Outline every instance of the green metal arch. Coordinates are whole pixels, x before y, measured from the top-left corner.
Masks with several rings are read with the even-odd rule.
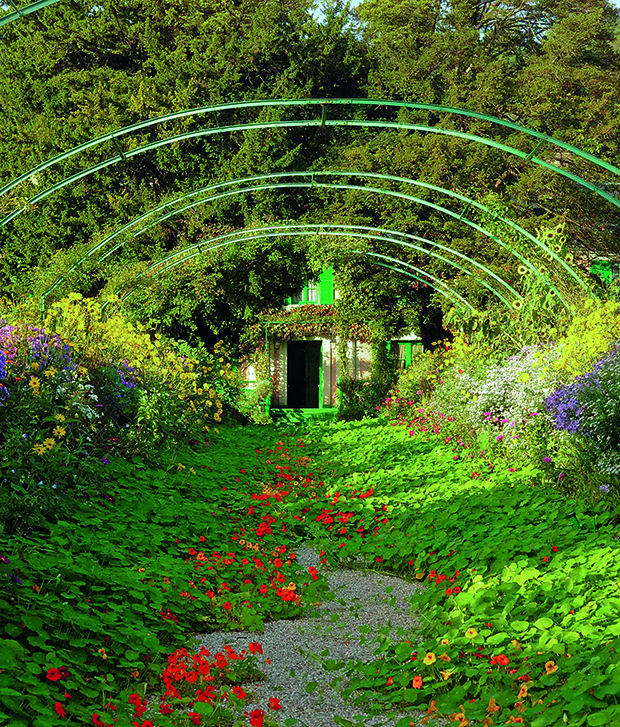
[[[463,304],[453,298],[452,295],[431,284],[431,283],[416,275],[404,270],[402,270],[396,267],[375,261],[370,261],[375,265],[390,269],[398,273],[406,275],[425,284],[427,286],[435,290],[450,300],[454,306],[462,310],[466,307],[470,309],[473,313],[477,311],[466,300],[463,306]]]
[[[368,253],[364,251],[352,251],[367,255],[380,257],[398,263],[418,272],[426,276],[442,287],[449,291],[450,296],[453,296],[461,300],[463,304],[470,308],[473,312],[475,310],[470,304],[457,293],[451,289],[445,283],[426,272],[412,265],[387,256],[379,255],[375,253]],[[258,235],[254,237],[244,237],[231,240],[208,247],[202,247],[196,253],[180,260],[177,260],[156,271],[151,278],[152,279],[169,269],[181,264],[203,253],[220,247],[229,245],[242,240],[259,239],[265,235]],[[130,298],[136,291],[135,287],[126,295],[121,299],[124,301]],[[297,233],[314,235],[318,233],[314,232]],[[420,281],[430,285],[426,280],[415,277]],[[285,231],[279,234],[283,236],[291,233]],[[135,280],[147,271],[144,271],[133,279]],[[207,245],[216,238],[212,240],[206,241],[203,245]],[[440,292],[444,292],[434,285],[432,286]],[[101,308],[101,312],[105,308],[107,304],[104,304]],[[376,236],[369,235],[367,236],[376,239]],[[465,272],[471,275],[470,271]],[[400,273],[405,271],[396,271]],[[158,263],[165,261],[165,259]]]
[[[58,162],[109,140],[116,140],[123,135],[172,120],[200,114],[243,108],[261,108],[279,106],[301,106],[320,105],[322,109],[322,119],[298,122],[271,122],[205,129],[159,140],[120,154],[52,186],[41,194],[50,193],[65,185],[136,154],[181,140],[228,131],[241,131],[253,128],[263,128],[309,126],[360,126],[407,129],[445,134],[486,144],[541,165],[578,183],[618,207],[620,202],[593,184],[533,155],[542,143],[548,143],[570,152],[616,175],[620,175],[619,168],[573,146],[548,135],[496,117],[472,111],[438,105],[374,99],[278,99],[224,104],[194,108],[154,118],[109,132],[64,152],[31,169],[0,188],[0,197],[18,184]],[[327,120],[326,113],[328,105],[369,105],[433,111],[475,118],[518,131],[539,140],[538,146],[528,153],[498,142],[462,132],[405,123]],[[27,205],[0,220],[0,227],[4,225],[29,206]],[[44,197],[38,195],[29,200],[29,205]]]
[[[59,2],[59,0],[37,0],[37,1],[21,8],[17,8],[12,12],[0,17],[0,27],[39,10],[54,3]],[[9,0],[10,4],[14,7],[13,3]]]
[[[236,194],[263,189],[282,188],[308,188],[313,186],[342,189],[352,189],[390,195],[410,200],[443,212],[465,223],[489,237],[503,247],[507,249],[527,267],[543,280],[543,276],[525,259],[518,253],[514,251],[504,242],[473,222],[452,211],[442,207],[406,194],[392,191],[368,187],[361,187],[354,185],[336,185],[324,183],[304,184],[260,185],[255,187],[232,190],[222,194],[212,196],[185,206],[157,220],[153,225],[158,223],[189,208],[220,198]],[[58,281],[44,293],[41,299],[41,309],[44,309],[44,300],[62,281]],[[549,282],[549,286],[568,310],[570,309],[557,289]],[[80,261],[70,268],[67,274],[77,267]],[[144,228],[135,235],[140,234],[150,227],[151,225]]]
[[[361,237],[375,240],[378,239],[395,243],[402,246],[411,248],[440,259],[452,265],[461,271],[471,275],[471,272],[449,259],[413,244],[384,235],[397,235],[433,245],[466,260],[499,282],[515,296],[515,300],[521,300],[521,295],[505,281],[483,265],[472,259],[451,249],[423,238],[394,230],[370,226],[302,223],[298,224],[267,226],[228,233],[210,239],[210,242],[236,237],[245,233],[260,232],[263,237],[280,236],[269,234],[274,230],[279,232],[284,231],[293,231],[301,228],[314,231],[314,234],[332,234],[337,236]],[[204,242],[200,242],[171,254],[162,260],[170,260],[202,246]],[[494,288],[487,286],[505,305],[511,306]],[[141,275],[160,266],[162,259],[147,268]],[[371,234],[361,234],[348,231],[363,231]],[[481,284],[486,285],[480,278],[476,278]],[[339,231],[334,232],[331,227]]]
[[[572,276],[583,289],[587,291],[587,286],[565,262],[543,243],[513,221],[500,215],[495,214],[486,206],[463,195],[432,184],[397,176],[366,172],[336,171],[318,171],[316,172],[286,172],[242,178],[204,187],[171,200],[142,215],[105,238],[77,261],[76,266],[115,237],[146,218],[176,203],[205,192],[248,181],[253,181],[295,177],[311,177],[311,186],[323,186],[315,183],[315,177],[329,176],[364,177],[389,180],[433,190],[455,198],[465,203],[465,209],[458,217],[459,221],[467,222],[463,215],[468,208],[474,207],[494,216],[498,220],[506,224],[531,241],[563,266],[566,271]],[[152,224],[156,224],[194,205],[189,205],[160,218]],[[101,261],[114,252],[124,243],[120,243],[99,259]],[[149,225],[135,233],[131,233],[134,237],[153,226]],[[538,275],[534,267],[520,257],[519,259]],[[511,253],[517,255],[507,244],[502,243]],[[406,197],[417,202],[421,202],[418,198]],[[364,188],[370,191],[378,191],[377,188]],[[422,204],[434,207],[431,203],[422,202]],[[444,207],[434,209],[445,211]],[[484,230],[484,234],[490,235],[483,228],[478,228]],[[391,193],[388,189],[384,193]]]
[[[542,278],[541,274],[526,260],[501,240],[466,218],[447,209],[402,193],[370,187],[362,187],[351,185],[332,185],[321,183],[312,182],[308,184],[259,185],[255,187],[232,190],[219,195],[213,195],[175,210],[153,222],[131,235],[134,237],[144,232],[154,225],[192,207],[220,198],[248,191],[256,191],[261,189],[286,188],[309,188],[313,186],[352,189],[376,192],[404,198],[446,213],[480,231],[508,250],[533,272],[538,276]],[[124,226],[107,237],[95,246],[84,255],[42,295],[40,304],[42,317],[44,313],[44,302],[46,297],[74,270],[88,257],[94,253],[119,234],[155,213],[177,202],[205,191],[216,189],[246,180],[240,179],[209,186],[187,194],[163,204]],[[542,243],[510,220],[506,221],[536,243],[544,250],[561,263],[582,286],[587,287],[567,265]],[[411,237],[449,251],[460,256],[477,266],[476,262],[450,249],[426,239],[412,236]],[[431,186],[438,190],[443,189],[412,180],[387,175],[390,179],[425,186]],[[555,287],[549,283],[550,287],[568,310],[569,307]],[[279,177],[283,175],[276,174],[247,178],[252,180]],[[117,245],[100,258],[100,262],[119,248],[124,242]],[[301,176],[313,175],[313,173],[283,173],[284,176],[296,175]],[[464,201],[468,201],[467,197],[445,190],[449,194],[455,196]],[[474,205],[486,210],[487,208],[479,203],[469,200]],[[355,177],[356,173],[341,172]],[[357,176],[365,175],[358,172]],[[488,271],[493,277],[497,277]],[[502,220],[506,219],[498,216]]]
[[[414,245],[383,235],[377,235],[378,228],[342,225],[325,225],[310,224],[306,225],[286,225],[240,230],[211,238],[207,241],[198,243],[171,254],[149,266],[135,277],[132,282],[154,270],[154,276],[175,265],[201,254],[205,245],[210,245],[209,250],[219,246],[249,240],[292,235],[319,235],[349,237],[386,241],[411,247],[443,260],[467,275],[474,275],[471,271],[442,256]],[[370,252],[366,254],[377,257],[381,257],[417,271],[422,272],[416,267],[392,257]],[[478,281],[500,299],[509,309],[512,305],[496,290],[485,281],[476,277]],[[509,286],[504,283],[515,295],[515,300],[521,300],[521,296]],[[227,239],[227,242],[212,247],[212,243]],[[368,230],[365,232],[350,232],[351,229]],[[437,279],[424,272],[432,281]],[[182,257],[191,251],[191,255]],[[119,294],[120,289],[114,292]],[[336,230],[325,228],[337,228]],[[363,252],[355,250],[352,252]]]

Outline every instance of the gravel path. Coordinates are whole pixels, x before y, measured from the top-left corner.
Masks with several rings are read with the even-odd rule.
[[[258,641],[262,646],[264,658],[272,661],[260,665],[267,678],[258,683],[244,685],[245,690],[255,693],[255,699],[245,708],[249,711],[260,708],[281,726],[287,718],[294,717],[303,721],[295,727],[335,727],[334,714],[366,727],[383,725],[393,727],[406,715],[416,726],[426,713],[413,708],[388,719],[387,714],[371,717],[365,714],[363,706],[355,706],[352,701],[361,694],[355,691],[346,703],[339,693],[350,685],[343,668],[339,671],[325,671],[320,664],[324,659],[372,661],[379,644],[380,629],[385,628],[390,639],[418,641],[417,632],[421,625],[419,619],[410,613],[409,599],[416,590],[426,586],[374,572],[347,569],[343,562],[336,570],[322,564],[313,547],[297,548],[297,563],[305,569],[312,565],[327,578],[337,600],[323,603],[314,610],[321,615],[291,620],[282,620],[266,623],[264,633],[242,631],[216,632],[194,637],[191,654],[205,646],[213,655],[229,643],[236,652],[247,648],[250,641]],[[269,699],[277,695],[283,707],[278,711],[269,710]],[[318,682],[317,688],[311,694],[304,691],[307,682]],[[371,629],[366,636],[357,629],[366,625]],[[436,720],[432,723],[439,726],[448,724],[447,720]],[[391,585],[394,589],[388,596],[383,590]],[[148,700],[152,704],[159,705],[156,697]],[[387,602],[395,597],[394,606]],[[323,657],[311,657],[323,653]]]

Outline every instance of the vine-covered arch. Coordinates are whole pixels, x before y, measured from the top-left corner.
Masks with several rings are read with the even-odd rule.
[[[281,237],[288,235],[315,235],[319,234],[332,235],[339,233],[316,230],[297,231],[283,230],[278,233],[265,234],[261,231],[255,236],[240,234],[234,239],[213,245],[209,244],[219,238],[214,238],[193,247],[199,249],[187,257],[179,260],[171,260],[174,254],[163,259],[157,264],[149,267],[155,268],[163,263],[168,262],[164,267],[154,271],[151,280],[168,270],[182,264],[195,257],[209,251],[239,242],[271,236]],[[409,275],[450,298],[456,304],[455,298],[461,301],[461,305],[468,307],[473,313],[474,309],[465,299],[453,290],[443,281],[438,279],[421,269],[392,257],[368,251],[350,250],[352,252],[373,257],[378,257],[391,261],[415,271],[433,281],[434,284],[409,272],[386,264],[373,261],[374,264],[389,268],[397,272]],[[121,300],[125,301],[137,292],[135,286],[125,296],[121,296]],[[373,239],[379,239],[376,235],[369,233],[357,236]],[[250,233],[258,230],[242,230],[238,233]],[[144,271],[135,277],[135,281],[148,271]],[[102,312],[107,306],[106,302],[101,307]],[[464,270],[466,274],[473,275],[470,271]],[[495,292],[491,286],[486,286]]]
[[[467,275],[473,275],[473,273],[455,262],[412,243],[393,237],[394,234],[402,237],[432,244],[432,241],[412,235],[388,229],[369,226],[330,224],[304,224],[265,226],[258,228],[247,228],[216,236],[192,245],[170,254],[149,266],[143,271],[134,277],[134,281],[151,272],[156,272],[160,266],[170,267],[170,263],[180,257],[178,263],[184,262],[202,253],[205,246],[225,240],[226,244],[270,237],[280,237],[290,235],[319,235],[358,238],[391,242],[404,247],[412,248],[448,263]],[[521,299],[521,294],[483,265],[462,254],[449,250],[471,263],[506,287],[514,296],[513,304]],[[511,304],[498,291],[478,277],[474,276],[507,306],[511,308]],[[409,264],[394,258],[386,258],[405,266]],[[436,245],[440,248],[450,250],[444,246]],[[119,287],[115,294],[121,292]],[[209,249],[220,246],[219,244]]]
[[[416,197],[392,190],[354,185],[334,184],[312,181],[307,183],[260,185],[232,190],[198,200],[173,211],[159,218],[154,222],[133,233],[132,237],[138,236],[154,225],[196,206],[232,195],[268,189],[287,188],[305,188],[320,187],[371,192],[402,198],[444,213],[472,227],[506,249],[531,271],[542,279],[544,277],[529,261],[492,233],[460,214],[441,206]],[[63,281],[67,276],[76,269],[90,256],[99,250],[112,239],[139,222],[170,205],[206,190],[212,190],[246,180],[234,180],[228,182],[212,185],[170,201],[132,221],[110,235],[92,248],[69,268],[66,274],[60,278],[42,295],[40,304],[42,317],[44,314],[45,300]],[[587,288],[581,279],[552,251],[522,228],[513,223],[511,224],[534,241],[548,254],[563,264],[582,287]],[[471,263],[476,264],[472,259],[438,243],[415,236],[411,237],[441,248],[466,259]],[[569,306],[552,283],[548,282],[549,286],[568,311]],[[125,243],[121,242],[99,259],[99,263]],[[252,179],[269,178],[281,176],[276,174],[250,178]],[[284,176],[291,175],[307,176],[308,173],[285,173]],[[416,184],[416,180],[392,177]],[[474,203],[478,206],[490,212],[483,204]],[[463,200],[467,198],[445,190]],[[351,172],[341,172],[350,176],[356,176]],[[487,270],[492,277],[499,278]]]
[[[548,135],[487,114],[437,105],[374,99],[281,99],[275,100],[222,104],[181,111],[131,125],[100,136],[52,158],[16,178],[0,189],[0,197],[36,174],[65,159],[109,140],[117,144],[117,139],[129,133],[171,120],[206,113],[237,109],[319,105],[321,109],[321,118],[287,121],[272,121],[210,127],[158,140],[118,154],[82,171],[65,178],[30,199],[27,204],[5,216],[0,222],[0,227],[5,226],[19,214],[59,189],[127,158],[178,141],[221,133],[261,128],[288,128],[314,126],[337,126],[389,128],[444,134],[487,145],[531,161],[568,178],[620,208],[620,201],[594,184],[534,155],[543,143],[547,143],[564,149],[614,174],[620,174],[620,169],[590,154]],[[494,140],[464,132],[412,123],[353,119],[327,119],[328,106],[346,106],[379,106],[413,110],[423,110],[471,117],[516,130],[538,140],[538,145],[529,153]],[[459,214],[438,205],[396,191],[350,185],[335,185],[316,181],[312,183],[317,186],[345,188],[389,194],[416,202],[459,219],[503,246],[507,245],[475,223]],[[538,240],[511,221],[503,220],[527,236],[558,261],[583,285],[583,283],[568,266]],[[426,183],[410,180],[409,183],[417,184],[466,200],[464,196]],[[529,262],[511,250],[531,271],[540,274]],[[468,200],[468,206],[487,209],[473,200]],[[557,289],[549,283],[559,300],[568,308]],[[333,172],[342,175],[362,174],[348,171]],[[393,180],[400,179],[389,175],[380,175]],[[45,292],[42,301],[54,289]],[[239,189],[222,195],[239,193]]]

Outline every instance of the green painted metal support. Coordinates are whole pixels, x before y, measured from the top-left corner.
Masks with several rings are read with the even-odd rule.
[[[400,235],[409,239],[414,239],[424,242],[432,242],[416,236],[380,228],[352,225],[331,225],[304,224],[300,225],[282,225],[240,230],[215,237],[205,242],[195,244],[173,253],[151,265],[138,275],[136,279],[158,267],[163,263],[185,255],[205,244],[211,245],[217,241],[234,238],[233,242],[239,242],[245,240],[247,235],[254,235],[249,239],[255,239],[263,237],[277,237],[289,234],[315,234],[366,238],[372,240],[385,240],[405,247],[409,247],[439,259],[455,267],[460,271],[471,274],[467,269],[448,259],[438,254],[408,242],[390,237],[385,235]],[[520,299],[520,294],[501,278],[483,265],[443,246],[435,245],[465,259],[503,285],[514,295],[515,299]],[[510,306],[509,302],[493,289],[489,288],[506,306]]]
[[[38,0],[26,6],[19,8],[10,0],[9,0],[10,4],[15,8],[14,12],[3,15],[0,19],[0,27],[19,19],[55,3],[60,0]]]
[[[304,105],[334,103],[388,105],[410,108],[425,108],[472,116],[513,128],[566,149],[616,174],[620,174],[620,169],[576,148],[540,133],[498,119],[473,112],[429,105],[356,99],[332,100],[297,99],[268,102],[248,102],[244,104],[229,104],[170,115],[112,132],[61,154],[18,177],[0,189],[0,196],[36,173],[78,152],[109,139],[114,139],[132,129],[143,128],[155,121],[159,123],[193,113],[204,113],[208,110],[215,111],[219,108],[245,108],[256,105]],[[249,124],[203,129],[155,141],[106,160],[96,165],[64,179],[31,198],[23,207],[8,214],[0,222],[0,227],[6,225],[17,216],[52,193],[76,181],[129,157],[178,141],[226,132],[243,131],[254,128],[285,128],[323,125],[321,120],[284,121]],[[356,120],[325,120],[327,126],[352,126],[405,129],[450,135],[488,145],[528,160],[528,154],[512,147],[474,135],[447,129],[410,124]],[[551,163],[532,156],[532,161],[585,187],[620,208],[620,201],[606,192],[598,185],[593,184]]]
[[[223,246],[232,244],[241,240],[260,239],[266,236],[283,236],[293,234],[316,234],[316,232],[291,232],[290,230],[286,230],[274,235],[266,235],[262,233],[253,237],[245,236],[224,242],[217,245],[214,245],[204,250],[201,250],[181,259],[170,262],[163,267],[159,268],[160,265],[169,261],[177,257],[179,253],[174,253],[155,264],[150,266],[144,271],[135,277],[134,281],[143,275],[148,271],[154,271],[152,278],[162,273],[166,270],[177,265],[187,261],[207,250],[216,249]],[[447,289],[452,296],[456,296],[458,298],[473,311],[473,307],[454,291],[449,288],[444,282],[432,276],[428,273],[414,266],[396,259],[374,253],[368,253],[364,251],[352,251],[354,252],[379,257],[393,261],[408,268],[415,270],[426,276],[442,287]],[[130,293],[124,296],[122,300],[126,300],[134,294],[135,290],[134,288]],[[214,238],[208,242],[212,242],[225,236],[220,236],[220,238]],[[196,245],[191,248],[193,251],[198,246]],[[376,236],[369,236],[373,239],[376,239]],[[472,275],[470,272],[464,270],[468,274]],[[490,286],[486,286],[491,290],[493,290]],[[428,284],[426,280],[421,281]],[[332,234],[327,232],[323,234]],[[385,265],[383,267],[391,267]],[[405,272],[400,270],[397,272]],[[101,308],[103,309],[106,304]],[[484,284],[481,280],[480,282]]]
[[[305,177],[309,173],[297,172],[286,172],[278,174],[263,175],[235,180],[205,187],[186,194],[162,204],[113,232],[92,248],[75,263],[65,274],[68,275],[92,255],[116,237],[151,216],[181,201],[202,193],[245,182],[295,176]],[[364,176],[389,180],[430,189],[458,199],[467,203],[466,209],[471,206],[493,215],[491,210],[481,203],[446,189],[416,180],[375,173],[358,173],[339,171],[331,172],[311,172],[312,185],[317,186],[314,181],[315,174],[326,176]],[[578,283],[586,291],[587,286],[566,263],[544,244],[528,232],[512,221],[499,215],[495,215],[496,219],[505,223],[534,243],[559,263]],[[136,232],[131,233],[133,237],[143,233],[151,227],[190,208],[227,196],[249,191],[255,191],[261,188],[276,188],[273,186],[261,185],[211,196],[172,211]],[[511,252],[532,271],[541,278],[540,273],[529,263],[512,250],[510,246],[500,241],[485,230],[475,226]],[[438,209],[446,212],[467,225],[471,222],[463,217],[465,210],[458,216],[442,207]],[[44,299],[65,279],[63,275],[43,295]],[[375,188],[362,188],[382,193],[401,196],[403,194]],[[98,260],[101,261],[121,247],[126,241],[118,244]],[[418,198],[406,196],[406,198],[428,206],[432,204]],[[339,187],[360,189],[349,185],[335,185]],[[429,244],[437,246],[439,244],[426,240]],[[553,290],[565,304],[557,290]],[[309,186],[301,184],[296,186],[303,188]],[[276,185],[288,187],[292,185]],[[449,248],[442,248],[452,252]]]

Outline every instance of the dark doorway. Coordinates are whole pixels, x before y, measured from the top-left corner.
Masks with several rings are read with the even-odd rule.
[[[289,341],[287,345],[287,406],[291,408],[319,408],[319,397],[321,354],[321,341]]]

